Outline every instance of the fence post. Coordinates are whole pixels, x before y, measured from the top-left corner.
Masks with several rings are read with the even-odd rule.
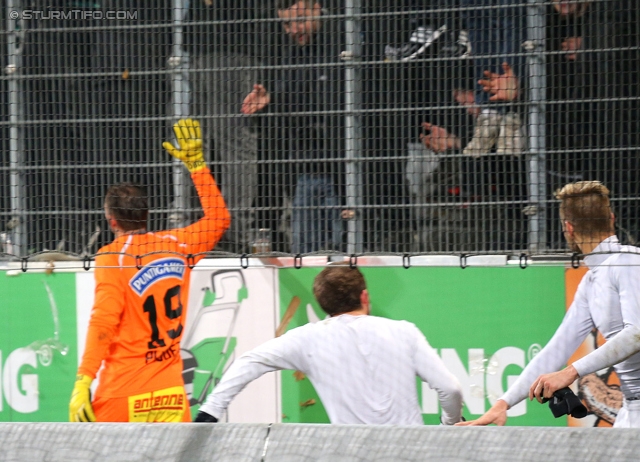
[[[528,175],[529,205],[524,211],[529,217],[529,250],[532,254],[544,251],[547,247],[547,182],[546,159],[546,145],[545,141],[546,131],[545,103],[546,99],[546,68],[545,45],[546,33],[545,8],[546,4],[545,0],[528,0],[527,15],[527,40],[524,45],[527,55],[527,59],[529,79],[529,148]]]
[[[168,61],[168,67],[174,71],[171,75],[172,83],[172,113],[174,122],[189,115],[190,89],[187,74],[189,67],[189,55],[182,49],[183,39],[183,21],[187,11],[188,0],[173,0],[173,43],[172,54]],[[169,219],[169,227],[181,227],[186,225],[188,221],[185,211],[188,206],[189,182],[188,175],[180,160],[173,158],[172,165],[173,191],[174,195],[173,210]]]
[[[10,171],[11,218],[6,226],[12,243],[12,252],[8,248],[6,251],[17,256],[26,255],[26,243],[24,228],[26,222],[25,218],[26,204],[24,176],[25,172],[23,144],[23,129],[20,123],[23,119],[23,105],[22,84],[18,77],[21,71],[21,52],[23,44],[19,41],[20,9],[20,0],[7,0],[7,47],[8,61],[7,66],[4,70],[8,77],[9,127]]]
[[[346,51],[342,57],[347,63],[345,71],[345,118],[346,208],[354,212],[353,217],[348,220],[347,251],[349,255],[357,254],[363,252],[362,166],[359,160],[362,152],[361,111],[361,68],[359,64],[362,55],[361,36],[361,0],[346,0],[345,6],[346,18]]]

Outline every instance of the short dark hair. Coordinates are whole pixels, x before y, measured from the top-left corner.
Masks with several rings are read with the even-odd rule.
[[[275,7],[277,11],[284,10],[288,9],[294,5],[298,4],[301,1],[305,3],[307,7],[312,8],[316,5],[315,4],[320,2],[320,0],[275,0]]]
[[[109,187],[105,197],[105,206],[107,210],[117,222],[123,231],[131,231],[143,229],[147,228],[148,210],[149,212],[148,198],[144,188],[133,183],[123,183]]]
[[[322,310],[331,316],[350,312],[361,308],[360,295],[366,288],[365,278],[358,268],[349,266],[347,263],[330,265],[324,269],[316,276],[313,286],[313,292]]]

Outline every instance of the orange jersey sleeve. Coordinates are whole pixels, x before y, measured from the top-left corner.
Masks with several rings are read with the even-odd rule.
[[[186,244],[186,254],[195,255],[212,250],[228,228],[231,222],[231,217],[224,201],[223,197],[208,168],[190,174],[199,196],[204,214],[204,217],[195,223],[186,227],[167,231],[166,233],[172,235],[181,243]],[[194,263],[200,260],[203,256],[195,257]]]

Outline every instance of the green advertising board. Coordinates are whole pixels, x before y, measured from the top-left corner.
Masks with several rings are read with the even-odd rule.
[[[562,319],[565,307],[564,266],[519,268],[503,267],[496,268],[410,267],[363,267],[372,301],[372,314],[416,323],[451,371],[459,378],[465,392],[464,416],[468,419],[481,415],[549,339]],[[0,421],[65,422],[68,418],[68,404],[77,368],[78,339],[86,334],[77,330],[87,321],[92,301],[93,287],[77,278],[92,278],[92,274],[83,271],[48,275],[41,272],[12,273],[0,272],[0,310],[7,332],[0,337]],[[311,293],[313,279],[322,267],[306,267],[301,269],[287,268],[277,270],[280,318],[290,306],[298,307],[287,328],[293,328],[324,317]],[[294,371],[282,371],[282,422],[328,422],[327,415],[309,380]],[[219,349],[214,351],[208,328],[201,333],[209,340],[184,345],[198,361],[198,371],[206,377],[219,376],[218,365],[228,363],[229,356],[221,363]],[[546,406],[528,402],[515,410],[508,423],[512,425],[567,425],[566,419],[554,419]],[[416,380],[425,423],[439,423],[439,406],[433,391]],[[201,306],[191,311],[196,321],[198,308],[203,314],[216,313],[225,306],[225,299],[203,292],[199,289],[193,295],[196,302],[204,295]],[[265,298],[273,291],[273,279],[255,277],[258,284],[252,290],[256,295],[254,310],[262,310]],[[194,393],[204,396],[210,389],[209,382],[201,384],[194,379]],[[234,351],[236,337],[234,333],[226,351]],[[230,289],[229,294],[234,305],[241,302]],[[275,391],[273,397],[260,395],[262,401],[276,400]],[[207,280],[212,276],[207,272],[202,277]]]
[[[374,315],[411,321],[419,327],[450,370],[459,378],[465,393],[464,416],[469,420],[482,414],[502,393],[552,335],[564,316],[565,308],[564,267],[530,267],[524,270],[517,267],[476,268],[440,267],[361,267],[366,279]],[[311,293],[313,279],[323,268],[280,269],[279,282],[281,318],[295,298],[299,307],[288,326],[288,330],[324,316]],[[316,393],[308,379],[293,371],[282,371],[282,404],[283,422],[328,423],[328,417]],[[547,406],[532,402],[524,402],[513,410],[508,425],[567,425],[566,419],[554,419]],[[433,391],[419,383],[417,389],[421,399],[425,424],[439,424],[439,411]]]
[[[76,300],[75,274],[63,273],[48,276],[42,273],[27,273],[16,276],[7,276],[8,272],[0,272],[0,313],[5,324],[5,334],[0,337],[0,421],[28,422],[68,421],[68,404],[77,367]]]

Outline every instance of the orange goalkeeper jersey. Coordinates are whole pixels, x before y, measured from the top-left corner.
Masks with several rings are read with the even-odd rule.
[[[99,251],[96,261],[95,279],[96,283],[95,298],[88,329],[86,347],[78,373],[94,378],[104,359],[104,365],[96,395],[105,398],[123,397],[170,387],[183,385],[180,345],[186,317],[191,266],[204,257],[195,254],[212,250],[230,224],[230,216],[222,196],[209,171],[205,169],[191,174],[198,193],[205,216],[197,222],[184,228],[158,232],[131,233],[119,237]]]

